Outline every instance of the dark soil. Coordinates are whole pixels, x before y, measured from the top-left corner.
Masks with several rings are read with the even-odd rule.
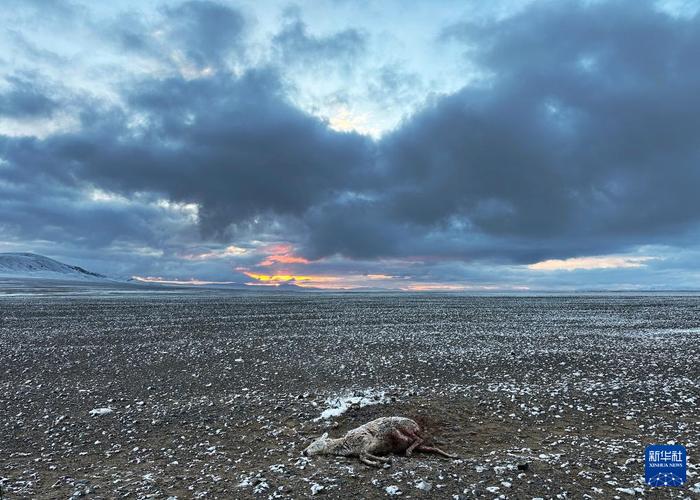
[[[700,497],[700,478],[695,463],[700,435],[700,299],[695,297],[492,297],[269,294],[265,295],[181,293],[172,295],[96,296],[70,295],[0,297],[0,478],[5,498],[297,498],[315,495],[320,498],[477,498],[571,498]],[[324,431],[335,437],[378,416],[404,415],[419,421],[436,445],[461,457],[455,461],[431,455],[395,456],[390,467],[375,469],[342,457],[302,457],[299,452]],[[644,484],[644,446],[669,442],[686,445],[690,459],[689,478],[683,488],[650,488]],[[318,419],[343,396],[365,398],[336,417]],[[91,416],[91,409],[109,408],[112,412]]]

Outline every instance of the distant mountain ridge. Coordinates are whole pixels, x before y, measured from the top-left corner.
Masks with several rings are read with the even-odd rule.
[[[89,271],[81,267],[65,264],[45,256],[31,253],[0,253],[0,277],[29,278],[61,279],[66,280],[109,280],[110,278],[101,274]]]

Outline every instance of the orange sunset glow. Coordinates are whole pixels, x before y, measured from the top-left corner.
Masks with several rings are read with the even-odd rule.
[[[282,264],[306,264],[310,263],[310,261],[302,257],[290,255],[270,255],[258,264],[261,266],[269,266],[273,265],[277,263]]]
[[[245,271],[242,273],[249,277],[258,281],[264,282],[279,283],[292,282],[309,281],[319,278],[317,277],[299,275],[277,274],[272,275],[262,274]]]
[[[242,273],[256,281],[246,284],[251,285],[255,285],[278,286],[282,284],[292,284],[304,288],[315,288],[333,290],[349,290],[367,287],[372,280],[383,279],[391,279],[391,276],[379,275],[348,275],[344,276],[324,275],[308,275],[282,274],[267,274],[257,273],[241,269],[237,269]]]
[[[257,265],[262,266],[271,266],[275,264],[310,264],[309,260],[301,256],[295,255],[292,245],[284,243],[278,243],[265,246],[261,250],[268,255]]]

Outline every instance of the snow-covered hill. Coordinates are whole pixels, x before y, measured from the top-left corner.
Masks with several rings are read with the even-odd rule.
[[[37,278],[62,280],[99,281],[110,280],[106,276],[88,271],[80,267],[68,265],[47,257],[31,253],[0,253],[0,277],[21,278]]]

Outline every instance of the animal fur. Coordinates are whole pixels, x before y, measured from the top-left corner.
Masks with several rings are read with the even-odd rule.
[[[414,451],[432,452],[448,458],[458,458],[435,447],[424,445],[424,438],[420,436],[421,428],[414,420],[402,417],[382,417],[347,432],[345,436],[336,439],[328,438],[328,432],[310,444],[302,453],[307,456],[320,455],[336,455],[350,457],[358,457],[360,461],[371,466],[379,466],[383,463],[391,462],[388,458],[378,456],[391,453],[404,453],[408,457]]]

